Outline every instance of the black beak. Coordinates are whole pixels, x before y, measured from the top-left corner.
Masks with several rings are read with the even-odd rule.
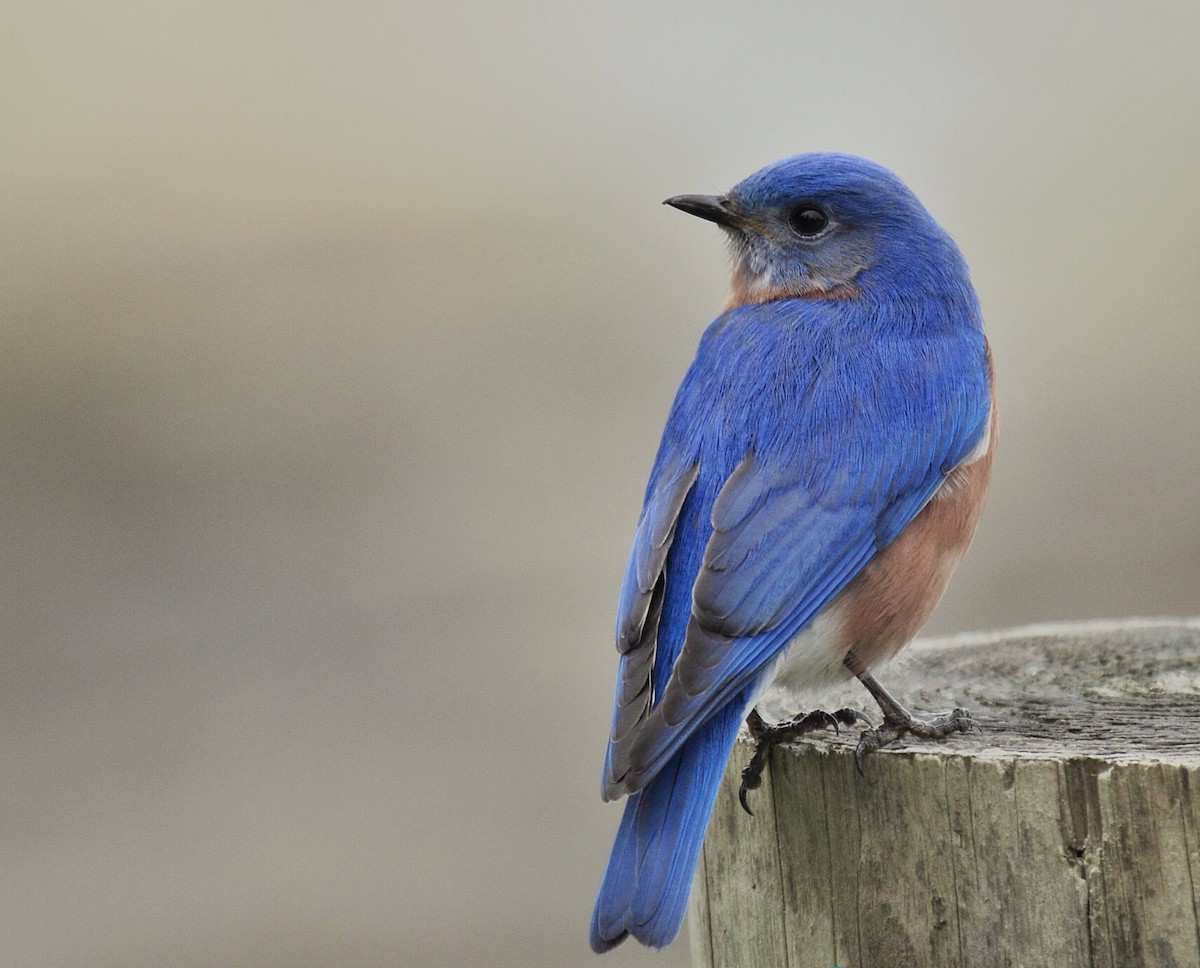
[[[711,221],[723,226],[733,227],[743,223],[742,217],[730,209],[728,199],[722,196],[715,196],[692,194],[685,194],[666,199],[663,203],[692,215]]]

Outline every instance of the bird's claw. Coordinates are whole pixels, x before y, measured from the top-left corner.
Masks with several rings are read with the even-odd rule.
[[[757,789],[761,786],[761,765],[757,770],[753,770],[754,758],[752,758],[751,763],[744,768],[738,794],[740,804],[744,811],[750,816],[754,815],[748,804],[747,797],[750,791]]]
[[[869,719],[859,710],[843,708],[831,713],[821,710],[795,716],[792,720],[778,724],[766,724],[754,710],[747,718],[747,725],[755,744],[755,749],[749,762],[742,772],[738,796],[740,804],[747,814],[754,816],[747,799],[749,792],[761,786],[763,773],[772,747],[820,729],[832,729],[838,734],[841,725],[852,726],[860,722],[870,723]]]
[[[965,709],[958,707],[948,713],[929,720],[924,720],[909,716],[905,718],[885,716],[885,721],[880,727],[866,730],[861,735],[855,751],[855,761],[858,772],[862,773],[862,761],[867,754],[874,752],[907,735],[911,735],[920,739],[941,740],[953,734],[982,728]]]

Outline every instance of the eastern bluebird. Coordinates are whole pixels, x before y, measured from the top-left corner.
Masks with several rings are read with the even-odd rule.
[[[604,799],[629,795],[593,913],[589,940],[596,953],[611,949],[630,934],[651,947],[668,945],[679,931],[695,866],[720,779],[744,718],[759,746],[743,777],[742,800],[755,787],[771,743],[819,725],[854,721],[860,713],[816,714],[767,727],[753,707],[771,684],[799,693],[855,675],[882,707],[883,724],[860,738],[858,757],[904,735],[938,738],[974,725],[963,709],[927,722],[914,718],[870,677],[870,669],[904,649],[933,609],[974,533],[989,478],[995,427],[990,353],[966,264],[953,241],[896,175],[876,164],[850,155],[814,153],[787,158],[752,175],[723,196],[680,195],[665,203],[721,226],[733,256],[732,297],[705,333],[674,400],[650,476],[619,598],[615,637],[619,654],[613,717],[603,770]]]

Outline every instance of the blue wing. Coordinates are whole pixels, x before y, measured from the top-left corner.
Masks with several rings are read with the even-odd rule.
[[[990,403],[985,346],[981,329],[931,321],[927,330],[862,332],[861,306],[850,319],[838,304],[790,301],[731,309],[711,327],[675,400],[649,486],[620,599],[617,631],[620,671],[603,783],[606,799],[643,789],[702,722],[744,690],[792,638],[921,510],[948,474],[976,445],[984,431]],[[682,584],[690,591],[690,608],[670,604]]]

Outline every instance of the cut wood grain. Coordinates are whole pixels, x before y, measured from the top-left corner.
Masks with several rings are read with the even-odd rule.
[[[1200,620],[1140,621],[1040,628],[916,643],[904,667],[880,678],[918,716],[965,705],[983,729],[937,744],[901,743],[867,757],[862,775],[855,771],[853,749],[858,730],[811,737],[773,751],[763,785],[751,794],[752,818],[737,802],[738,777],[752,747],[739,741],[716,805],[693,888],[689,925],[695,964],[707,968],[990,968],[1119,968],[1200,965]],[[826,709],[850,703],[879,719],[865,692],[849,689],[825,697]]]

